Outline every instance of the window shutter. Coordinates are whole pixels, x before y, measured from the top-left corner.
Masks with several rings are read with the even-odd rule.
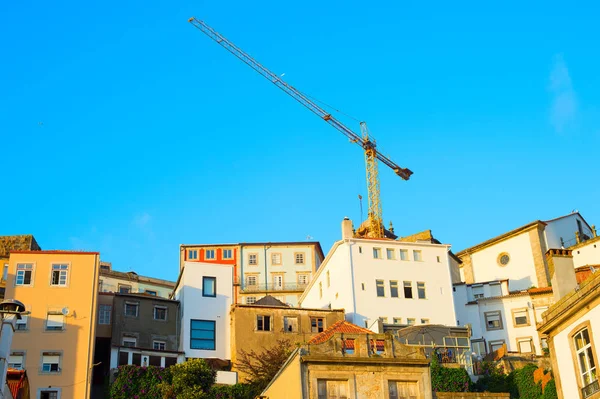
[[[44,355],[43,358],[43,363],[46,364],[58,364],[59,362],[60,356],[56,355]]]
[[[57,315],[49,314],[47,317],[47,327],[61,327],[62,329],[64,322],[64,316],[62,315]]]

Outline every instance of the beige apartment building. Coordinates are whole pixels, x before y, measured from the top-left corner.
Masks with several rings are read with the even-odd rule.
[[[6,297],[21,301],[31,313],[18,321],[9,359],[9,367],[26,370],[29,377],[32,399],[88,399],[90,395],[90,388],[93,363],[99,280],[99,252],[47,251],[11,251],[9,261],[6,289]]]

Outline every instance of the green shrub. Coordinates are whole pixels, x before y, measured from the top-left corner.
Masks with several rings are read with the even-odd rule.
[[[209,398],[208,394],[215,381],[216,373],[203,359],[188,359],[186,362],[174,365],[169,368],[171,376],[171,381],[166,381],[160,385],[162,394],[165,399],[196,399]]]
[[[466,370],[462,368],[447,368],[440,365],[435,353],[432,355],[431,368],[432,388],[434,392],[469,392],[471,387],[471,380]]]
[[[210,392],[210,399],[253,399],[261,393],[261,388],[254,384],[245,384],[241,383],[237,384],[228,386],[213,386]]]
[[[162,398],[161,387],[161,383],[165,382],[169,383],[170,377],[169,370],[154,366],[144,367],[144,368],[132,365],[119,366],[115,380],[110,387],[110,399],[130,399],[134,398],[141,399],[153,399]]]
[[[538,366],[533,364],[528,364],[522,368],[514,371],[514,377],[520,399],[538,399],[542,398],[542,392],[541,383],[539,382],[536,384],[534,381],[533,373],[538,369]]]
[[[498,366],[495,362],[484,361],[481,365],[482,374],[474,385],[473,390],[477,392],[509,393],[510,393],[512,398],[518,398],[518,392],[514,380],[514,374],[512,373],[507,375],[504,373],[504,369],[502,365]]]
[[[543,399],[558,399],[558,398],[555,381],[556,380],[552,379],[546,385],[544,389],[543,395]]]

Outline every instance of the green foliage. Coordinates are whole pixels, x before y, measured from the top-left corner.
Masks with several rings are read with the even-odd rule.
[[[216,399],[253,399],[263,391],[259,387],[253,384],[236,384],[229,386],[213,386],[210,392],[210,397]]]
[[[546,385],[544,389],[543,395],[543,399],[558,399],[558,398],[555,381],[556,380],[552,379]]]
[[[163,369],[159,367],[151,366],[142,368],[137,366],[130,365],[118,367],[116,378],[110,388],[110,399],[156,399],[162,397],[160,384],[170,379],[170,374],[168,369]]]
[[[432,355],[431,368],[432,388],[434,392],[469,392],[472,384],[471,380],[466,370],[462,368],[447,368],[440,365],[436,355]]]
[[[216,373],[203,359],[188,359],[187,361],[170,367],[171,381],[167,381],[160,385],[161,391],[165,399],[201,399],[210,397],[208,394],[215,381]]]
[[[514,380],[514,375],[513,373],[506,375],[504,372],[504,367],[493,362],[485,361],[481,363],[481,376],[473,386],[473,390],[477,392],[509,393],[510,393],[512,398],[518,398],[518,392]]]
[[[542,398],[542,392],[541,383],[539,382],[536,384],[534,381],[533,373],[538,369],[538,366],[533,364],[529,364],[524,367],[520,369],[514,370],[514,379],[517,387],[518,393],[520,399],[538,399]]]

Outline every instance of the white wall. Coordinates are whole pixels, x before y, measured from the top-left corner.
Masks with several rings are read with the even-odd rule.
[[[100,275],[99,279],[101,283],[100,292],[119,292],[118,288],[119,284],[131,286],[132,293],[142,293],[148,290],[156,291],[158,297],[168,298],[172,291],[172,289],[159,285],[155,285],[150,283],[144,282],[131,281],[129,280],[116,278],[112,276]]]
[[[586,243],[587,244],[576,249],[572,251],[574,267],[579,267],[589,265],[596,265],[600,264],[600,240],[594,239]]]
[[[575,213],[553,221],[548,221],[545,230],[546,243],[548,249],[554,249],[561,248],[561,236],[563,239],[566,247],[568,247],[576,244],[576,239],[575,232],[578,231],[577,220],[581,221],[583,232],[590,237],[592,236],[591,230],[587,226],[587,225],[583,219],[579,214]]]
[[[600,307],[597,306],[580,318],[571,323],[567,328],[555,336],[553,342],[555,348],[556,360],[558,366],[563,393],[565,398],[577,397],[578,389],[577,379],[579,378],[579,371],[575,368],[570,347],[569,336],[578,325],[588,320],[591,325],[591,332],[597,349],[600,341]],[[596,364],[598,364],[598,358],[596,358]],[[600,356],[597,352],[595,355]]]
[[[185,352],[185,357],[198,358],[208,358],[231,359],[230,352],[230,308],[232,303],[233,269],[232,265],[223,265],[211,263],[195,262],[184,262],[183,275],[174,297],[181,302],[182,313],[181,350]],[[215,321],[215,333],[216,337],[215,350],[203,350],[191,349],[190,345],[191,319]],[[204,276],[211,277],[216,277],[216,297],[203,297],[202,292],[202,281]]]
[[[532,286],[539,286],[536,275],[533,253],[528,231],[511,238],[503,241],[474,253],[471,255],[474,277],[474,282],[482,282],[509,279],[509,288],[511,291],[528,289]],[[497,261],[500,254],[506,252],[510,257],[510,262],[505,266],[499,266]]]
[[[431,324],[457,325],[452,298],[452,289],[448,251],[449,247],[445,245],[422,243],[405,243],[394,241],[383,241],[350,239],[333,248],[334,253],[322,265],[319,272],[305,294],[302,303],[302,307],[320,307],[345,308],[347,320],[361,326],[367,326],[375,332],[378,328],[378,317],[388,317],[388,323],[392,323],[394,317],[402,319],[405,324],[408,318],[414,318],[419,325],[422,319],[428,319]],[[413,299],[404,299],[403,281],[411,281],[413,290]],[[377,297],[376,280],[384,280],[385,297]],[[418,299],[417,282],[425,282],[426,299]],[[398,298],[390,296],[390,280],[398,281]],[[399,249],[408,249],[409,260],[405,261],[400,260]],[[414,249],[422,251],[423,261],[413,261],[413,253]],[[381,248],[382,259],[374,259],[373,252],[374,247]],[[387,248],[394,250],[395,259],[387,259]],[[327,287],[327,274],[328,270],[331,285]],[[323,293],[321,298],[319,290],[320,282]]]

